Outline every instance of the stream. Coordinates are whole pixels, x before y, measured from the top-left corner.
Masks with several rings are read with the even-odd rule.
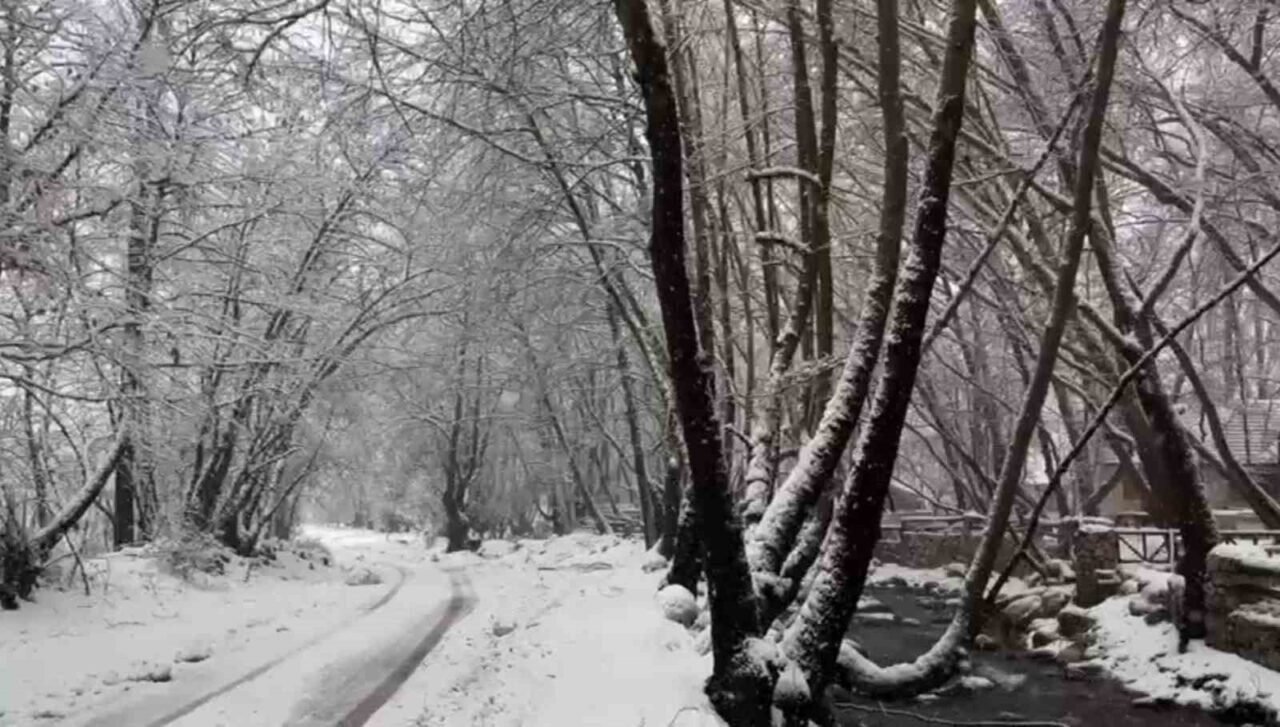
[[[1010,651],[974,652],[970,653],[974,675],[989,678],[996,686],[975,691],[959,691],[927,701],[914,700],[883,704],[884,709],[908,711],[938,720],[933,724],[949,724],[990,720],[992,724],[1002,721],[1054,721],[1069,725],[1088,725],[1092,727],[1136,727],[1140,726],[1183,727],[1224,724],[1212,716],[1198,710],[1181,707],[1133,706],[1133,700],[1140,696],[1127,691],[1119,684],[1104,677],[1066,679],[1061,664],[1035,660],[1024,654]],[[870,658],[881,664],[909,661],[926,651],[944,631],[951,616],[950,610],[938,611],[922,608],[917,599],[928,594],[921,590],[869,587],[867,592],[894,613],[896,620],[856,620],[849,635],[863,646]],[[918,727],[929,723],[909,716],[869,712],[852,708],[850,703],[879,710],[880,703],[845,694],[845,700],[836,702],[838,724],[847,727]]]

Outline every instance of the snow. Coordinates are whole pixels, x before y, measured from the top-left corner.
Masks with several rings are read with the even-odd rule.
[[[1154,698],[1203,709],[1221,709],[1240,702],[1256,702],[1274,709],[1280,709],[1280,674],[1235,655],[1214,649],[1199,641],[1191,641],[1185,654],[1178,654],[1178,636],[1172,623],[1147,624],[1142,617],[1130,615],[1128,598],[1111,598],[1089,610],[1099,622],[1094,631],[1097,662],[1129,689]]]
[[[372,727],[482,725],[493,727],[560,727],[564,725],[722,725],[701,689],[711,667],[710,657],[698,656],[688,630],[664,618],[656,597],[662,573],[643,571],[647,556],[642,543],[609,536],[576,534],[546,541],[522,541],[519,549],[507,557],[468,563],[467,571],[478,599],[473,613],[452,629],[394,697],[368,724]],[[515,624],[514,631],[499,638],[489,629],[491,618]]]
[[[687,627],[692,626],[699,616],[699,611],[696,598],[688,589],[679,585],[670,585],[659,591],[657,595],[658,602],[665,617],[669,620]]]
[[[1216,560],[1227,560],[1234,561],[1245,569],[1280,575],[1280,558],[1270,555],[1264,548],[1257,544],[1246,542],[1221,544],[1217,546],[1210,552],[1210,558]]]
[[[416,539],[338,528],[314,528],[309,533],[331,549],[340,567],[315,567],[282,550],[279,566],[255,566],[245,582],[246,561],[234,560],[226,575],[191,583],[160,572],[156,560],[135,551],[90,561],[94,592],[38,590],[38,602],[0,615],[0,726],[148,724],[205,697],[209,699],[175,725],[331,724],[354,696],[368,694],[385,673],[384,668],[409,654],[423,629],[438,622],[450,597],[451,578],[476,603],[449,629],[400,689],[366,724],[383,726],[486,724],[494,726],[722,724],[701,690],[712,661],[696,652],[691,632],[664,618],[656,595],[662,572],[642,567],[653,559],[640,542],[580,533],[552,540],[484,543],[480,552],[445,553]],[[367,570],[381,575],[382,584],[345,586],[347,574]]]

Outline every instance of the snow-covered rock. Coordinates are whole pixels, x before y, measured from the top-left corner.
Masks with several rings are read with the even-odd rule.
[[[374,570],[366,566],[362,566],[354,569],[348,574],[344,580],[347,586],[356,586],[377,585],[383,582],[382,576]]]
[[[1042,606],[1042,598],[1038,595],[1033,593],[1018,597],[1005,606],[1002,612],[1005,618],[1014,625],[1020,626],[1029,622],[1040,610]]]
[[[487,540],[482,543],[480,547],[476,552],[481,558],[490,559],[495,559],[505,557],[514,553],[519,547],[518,543],[505,540]]]
[[[691,592],[683,586],[677,585],[669,585],[660,590],[657,594],[657,598],[665,618],[687,627],[692,626],[697,620],[699,613],[699,609],[697,601]]]
[[[175,656],[174,660],[178,662],[187,663],[196,663],[204,661],[210,658],[213,650],[211,645],[207,643],[191,644],[180,650]]]
[[[641,566],[643,572],[649,573],[663,570],[668,567],[669,561],[662,554],[658,552],[658,545],[646,552],[645,558]]]
[[[1069,603],[1071,599],[1071,592],[1060,587],[1054,587],[1046,590],[1042,596],[1041,606],[1037,613],[1041,617],[1053,617]]]
[[[977,675],[967,675],[960,678],[959,682],[961,687],[967,691],[977,691],[994,688],[996,686],[995,682],[986,677]]]
[[[1093,627],[1096,621],[1091,613],[1073,604],[1068,604],[1057,614],[1058,630],[1061,635],[1067,638],[1075,638],[1083,634]]]

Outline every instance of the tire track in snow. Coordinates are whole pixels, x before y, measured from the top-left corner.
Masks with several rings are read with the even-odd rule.
[[[462,570],[450,569],[449,573],[452,593],[440,616],[435,619],[436,623],[382,681],[337,723],[336,727],[361,727],[387,702],[412,674],[427,655],[439,642],[447,631],[471,611],[477,600],[470,586],[470,581]]]
[[[396,564],[390,564],[398,573],[399,578],[395,585],[376,601],[362,608],[357,615],[343,622],[336,628],[319,634],[218,688],[151,722],[147,723],[146,727],[164,727],[188,715],[213,700],[239,687],[251,682],[297,654],[329,638],[339,631],[345,630],[389,603],[398,593],[405,584],[410,575],[408,570]],[[88,727],[95,727],[99,724],[96,720],[90,722]]]

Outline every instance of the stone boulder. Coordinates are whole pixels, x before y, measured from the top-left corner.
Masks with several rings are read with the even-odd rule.
[[[685,587],[678,585],[669,585],[660,590],[656,596],[665,618],[687,627],[693,626],[699,615],[699,609],[697,601],[691,592]]]
[[[1003,608],[1002,615],[1007,622],[1015,626],[1021,626],[1030,622],[1039,612],[1043,605],[1043,600],[1039,594],[1031,593],[1016,598]]]
[[[1057,615],[1059,633],[1064,637],[1073,639],[1079,637],[1093,628],[1096,623],[1095,617],[1087,611],[1074,604],[1067,604]]]

